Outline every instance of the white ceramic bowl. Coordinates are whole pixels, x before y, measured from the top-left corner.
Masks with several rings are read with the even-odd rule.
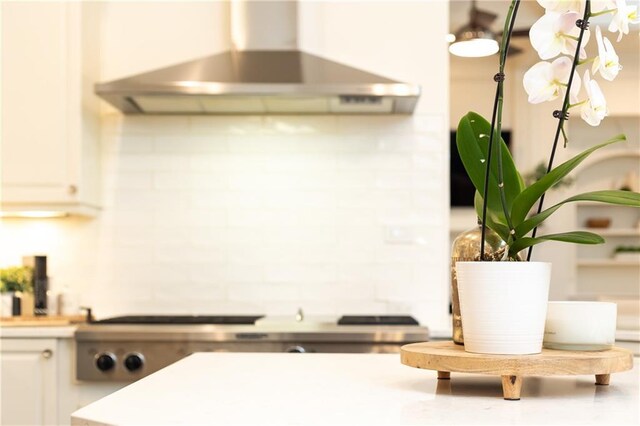
[[[616,303],[606,302],[582,301],[553,301],[548,303],[545,331],[543,344],[545,348],[567,350],[578,350],[593,351],[610,349],[614,344],[616,327],[617,307]]]

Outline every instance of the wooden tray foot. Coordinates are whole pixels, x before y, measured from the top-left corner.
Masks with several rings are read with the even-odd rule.
[[[522,376],[504,375],[500,377],[502,377],[503,396],[505,400],[519,400],[521,392],[522,384]]]
[[[596,381],[595,384],[598,385],[609,385],[610,381],[610,374],[601,374],[594,376],[596,377]]]
[[[444,371],[438,371],[437,374],[438,380],[450,380],[450,372]]]

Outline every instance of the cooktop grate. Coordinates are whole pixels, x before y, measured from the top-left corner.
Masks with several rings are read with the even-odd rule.
[[[191,316],[185,315],[134,315],[132,316],[122,316],[93,321],[94,324],[213,324],[236,325],[252,325],[264,315],[216,315],[212,316],[202,315],[195,315]]]
[[[337,325],[420,325],[412,316],[396,315],[365,316],[352,315],[345,315],[340,318]]]

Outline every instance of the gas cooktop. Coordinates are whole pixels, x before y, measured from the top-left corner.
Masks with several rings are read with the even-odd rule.
[[[121,316],[92,321],[92,324],[111,324],[124,325],[128,324],[137,325],[200,325],[204,324],[221,325],[254,325],[256,321],[264,317],[264,315],[129,315],[127,316]],[[419,325],[417,321],[411,316],[399,315],[344,315],[337,320],[337,325],[351,325],[364,326],[389,325],[408,326]]]

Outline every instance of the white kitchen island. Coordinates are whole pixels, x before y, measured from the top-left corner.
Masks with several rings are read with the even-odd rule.
[[[357,354],[197,353],[73,413],[72,424],[79,425],[246,424],[300,425],[319,424],[325,425],[483,424],[638,424],[640,420],[639,385],[639,362],[636,358],[633,371],[612,374],[610,386],[594,386],[594,376],[525,378],[521,401],[503,401],[501,379],[497,377],[452,373],[451,381],[437,380],[435,372],[410,368],[401,364],[399,355]]]

